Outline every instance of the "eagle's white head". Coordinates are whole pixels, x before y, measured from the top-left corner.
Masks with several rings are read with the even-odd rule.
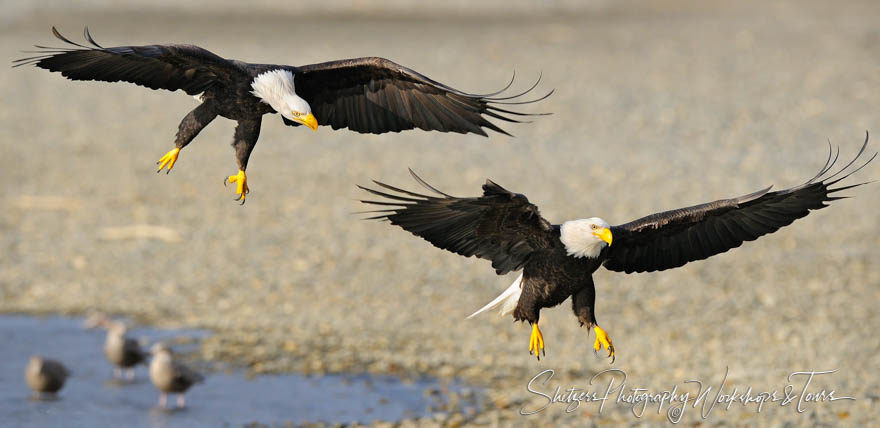
[[[311,106],[294,92],[294,75],[290,70],[274,69],[258,75],[251,84],[253,89],[252,93],[270,106],[284,117],[289,120],[303,124],[316,131],[319,123],[311,112]]]
[[[601,218],[593,217],[594,218],[567,221],[562,224],[560,230],[560,239],[566,249],[568,256],[594,258],[598,257],[601,251],[606,245],[610,246],[612,242],[612,236],[609,224]]]

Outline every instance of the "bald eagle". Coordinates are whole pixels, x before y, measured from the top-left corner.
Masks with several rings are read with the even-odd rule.
[[[498,107],[507,104],[526,104],[543,100],[554,91],[534,100],[514,101],[537,87],[538,81],[524,92],[509,96],[498,96],[514,82],[499,91],[488,94],[469,94],[435,81],[415,71],[383,58],[371,57],[341,60],[301,66],[254,64],[223,58],[205,49],[191,45],[162,45],[103,47],[95,42],[86,27],[84,37],[90,46],[75,43],[64,37],[53,27],[53,36],[73,47],[57,48],[37,46],[39,55],[13,61],[16,67],[29,64],[61,74],[71,80],[125,81],[152,89],[182,90],[202,102],[181,121],[175,141],[175,147],[160,158],[158,172],[165,168],[170,173],[181,151],[218,115],[238,122],[232,143],[240,170],[223,181],[236,184],[237,199],[243,203],[249,190],[245,172],[249,157],[258,139],[263,115],[280,113],[285,124],[292,126],[304,125],[316,131],[319,125],[330,125],[333,130],[347,128],[355,132],[378,134],[415,129],[487,136],[483,127],[510,136],[486,117],[514,123],[522,123],[513,117],[542,115],[517,112]]]
[[[601,266],[613,271],[628,273],[662,271],[722,253],[777,230],[841,197],[835,193],[867,183],[831,187],[873,161],[876,154],[856,168],[851,168],[865,151],[868,141],[867,133],[865,141],[855,158],[837,172],[827,176],[838,158],[830,149],[828,159],[817,175],[802,185],[771,192],[769,187],[746,195],[653,214],[624,224],[613,226],[600,217],[567,221],[560,224],[552,224],[541,216],[537,207],[522,194],[514,193],[489,180],[483,185],[483,196],[462,198],[448,195],[431,186],[410,170],[413,178],[434,195],[416,193],[373,181],[385,191],[357,186],[385,201],[362,200],[363,203],[382,206],[371,219],[387,220],[440,248],[467,257],[474,256],[489,260],[498,275],[523,270],[512,285],[491,302],[467,318],[500,306],[502,315],[513,314],[515,321],[527,321],[532,327],[529,351],[539,357],[544,350],[544,338],[538,326],[540,309],[558,305],[571,296],[574,314],[582,326],[592,327],[596,334],[595,351],[605,348],[614,361],[614,348],[609,336],[597,323],[595,311],[595,290],[591,275]]]

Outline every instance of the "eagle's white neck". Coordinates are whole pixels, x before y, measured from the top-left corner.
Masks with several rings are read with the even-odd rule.
[[[268,104],[279,113],[290,119],[291,112],[307,113],[311,112],[309,104],[295,93],[294,75],[291,71],[282,69],[275,69],[263,73],[254,78],[251,84],[252,90],[252,94],[258,97],[264,102]]]

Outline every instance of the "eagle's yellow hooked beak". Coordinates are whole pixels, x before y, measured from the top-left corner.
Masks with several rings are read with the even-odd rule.
[[[296,120],[310,128],[314,131],[317,131],[317,129],[319,125],[317,120],[313,114],[309,113],[308,115],[301,119]]]
[[[612,234],[609,228],[603,228],[591,233],[595,236],[606,242],[609,246],[612,244],[612,238],[613,240]]]

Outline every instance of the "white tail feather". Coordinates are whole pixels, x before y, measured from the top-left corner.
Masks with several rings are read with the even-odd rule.
[[[516,306],[521,293],[521,285],[523,277],[522,272],[508,288],[492,301],[466,318],[469,319],[477,315],[492,309],[502,304],[500,315],[503,316],[511,313]]]

